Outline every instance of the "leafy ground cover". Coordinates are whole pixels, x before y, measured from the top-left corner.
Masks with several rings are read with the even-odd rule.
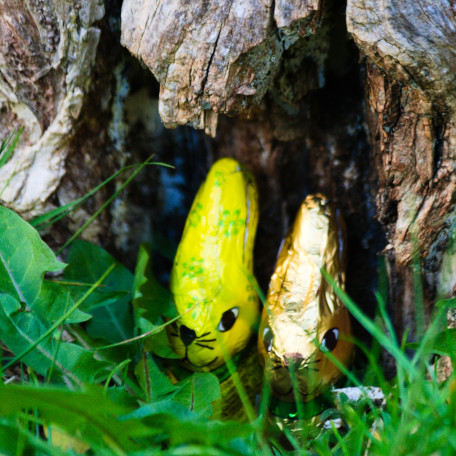
[[[363,389],[369,385],[380,386],[385,396],[384,404],[373,403],[367,395],[355,403],[343,395],[320,417],[326,426],[318,425],[315,420],[298,419],[300,435],[278,427],[268,414],[267,393],[254,405],[256,410],[249,423],[221,422],[210,418],[221,396],[217,377],[209,373],[195,373],[177,384],[171,382],[159,360],[173,356],[164,331],[164,316],[169,321],[176,318],[168,291],[157,282],[151,273],[152,247],[144,244],[138,254],[136,270],[132,273],[102,248],[77,240],[71,240],[64,265],[41,239],[36,228],[65,215],[65,209],[28,223],[8,209],[0,206],[0,339],[2,351],[0,393],[0,455],[57,455],[81,453],[100,455],[271,455],[286,454],[311,455],[456,455],[456,383],[454,375],[442,382],[437,379],[433,354],[455,358],[455,329],[445,329],[446,312],[455,306],[455,300],[437,302],[435,315],[427,330],[419,334],[419,343],[406,345],[405,340],[397,340],[386,312],[384,292],[378,293],[379,315],[372,321],[339,289],[339,294],[352,314],[373,337],[370,347],[357,343],[367,363],[360,369],[346,371],[346,383]],[[394,378],[386,380],[382,372],[380,358],[385,351],[393,357],[396,370]]]

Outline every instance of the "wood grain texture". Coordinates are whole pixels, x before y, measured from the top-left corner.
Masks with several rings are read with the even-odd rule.
[[[455,219],[456,177],[454,171],[456,164],[456,98],[456,20],[454,3],[441,0],[400,1],[394,0],[349,0],[347,7],[347,26],[367,63],[366,91],[371,139],[379,180],[377,199],[378,217],[385,229],[389,244],[385,251],[390,259],[392,283],[392,301],[397,304],[395,308],[397,328],[402,328],[414,320],[416,296],[413,292],[413,257],[420,258],[426,306],[430,309],[438,288],[452,290],[456,282],[456,273],[445,277],[446,284],[442,288],[440,271],[442,260]]]
[[[104,16],[104,6],[100,0],[87,0],[79,2],[77,9],[73,2],[61,2],[45,0],[30,0],[26,2],[15,0],[5,0],[0,7],[0,78],[1,132],[3,138],[15,127],[24,126],[24,134],[14,155],[0,170],[1,202],[24,214],[32,215],[41,212],[48,199],[58,186],[65,171],[65,161],[76,122],[83,108],[100,35],[100,30],[91,25]]]
[[[428,99],[443,111],[447,110],[455,111],[456,104],[456,6],[454,2],[446,0],[349,0],[347,6],[347,28],[363,53],[397,80],[406,83],[413,82],[423,91]]]
[[[301,22],[305,18],[309,18],[314,13],[318,13],[321,8],[321,0],[276,0],[274,7],[274,19],[278,28],[283,28],[292,26],[295,23]]]
[[[278,2],[274,11],[272,0],[200,0],[190,2],[186,0],[159,1],[143,0],[139,1],[125,0],[122,9],[122,44],[146,64],[160,83],[160,114],[165,126],[190,125],[198,129],[204,129],[210,135],[215,136],[218,112],[230,115],[247,114],[257,106],[270,86],[279,68],[284,48],[284,44],[276,25],[290,27],[295,23],[299,25],[287,31],[286,41],[292,43],[300,36],[313,33],[314,27],[305,27],[306,20],[313,22],[318,1],[298,5]]]
[[[309,18],[314,13],[318,13],[321,8],[321,0],[276,0],[274,6],[274,19],[278,28],[283,28],[292,26],[294,23],[299,22],[304,18]]]

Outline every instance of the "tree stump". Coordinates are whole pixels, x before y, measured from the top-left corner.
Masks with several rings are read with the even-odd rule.
[[[302,200],[308,193],[321,192],[333,200],[347,221],[349,261],[347,279],[348,292],[370,316],[375,312],[379,254],[386,256],[389,267],[390,304],[397,330],[415,326],[416,278],[423,280],[425,306],[429,315],[436,297],[452,296],[456,281],[453,271],[454,252],[446,247],[453,233],[455,193],[456,20],[454,3],[444,0],[349,0],[346,8],[337,1],[223,0],[123,1],[121,14],[119,1],[86,0],[54,2],[6,0],[0,8],[0,133],[5,139],[14,127],[25,126],[19,147],[0,171],[1,202],[28,218],[62,205],[86,193],[124,164],[140,161],[154,152],[158,160],[176,165],[176,170],[150,169],[96,221],[85,237],[117,252],[120,259],[133,268],[139,241],[151,240],[161,247],[164,234],[177,244],[192,199],[210,164],[219,156],[233,156],[248,165],[259,180],[261,207],[256,256],[256,272],[264,289],[268,285],[278,248]],[[50,244],[59,246],[107,199],[110,188],[71,215],[62,229],[49,233]],[[160,279],[166,282],[168,263],[158,263]],[[120,41],[134,56],[120,48]]]
[[[367,111],[372,149],[379,179],[377,199],[378,217],[384,227],[388,241],[386,252],[391,264],[391,290],[396,326],[403,329],[414,321],[417,298],[414,293],[413,256],[417,261],[423,282],[426,308],[430,311],[438,290],[441,297],[451,295],[456,282],[455,272],[441,280],[442,258],[454,227],[456,191],[455,155],[456,131],[455,127],[456,65],[456,8],[451,2],[426,0],[418,2],[407,1],[401,2],[382,0],[349,0],[347,7],[347,23],[348,29],[366,59],[367,76],[366,81]]]
[[[70,152],[76,126],[87,100],[101,30],[93,24],[104,16],[104,7],[101,1],[80,1],[77,9],[72,2],[61,2],[58,6],[48,1],[35,1],[27,3],[14,0],[6,0],[0,8],[0,102],[2,107],[1,134],[4,139],[14,126],[24,126],[22,141],[13,156],[0,170],[1,200],[21,213],[29,216],[41,213],[48,204],[51,196],[59,186],[66,171],[66,160]]]

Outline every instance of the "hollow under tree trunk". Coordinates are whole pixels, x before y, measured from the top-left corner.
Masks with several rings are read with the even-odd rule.
[[[455,129],[456,33],[455,6],[449,0],[349,0],[346,8],[335,1],[209,0],[184,1],[123,0],[121,16],[119,2],[95,0],[72,2],[7,0],[0,8],[0,73],[1,133],[4,138],[15,125],[26,124],[23,139],[12,159],[0,171],[3,203],[29,217],[83,194],[120,166],[155,153],[158,159],[176,165],[176,172],[150,168],[85,236],[113,249],[132,267],[139,241],[167,237],[177,243],[193,196],[209,165],[219,156],[231,155],[248,164],[257,177],[260,185],[261,211],[256,250],[256,271],[263,289],[267,287],[279,245],[306,193],[324,192],[336,203],[347,221],[349,261],[347,279],[349,293],[371,316],[374,312],[378,257],[383,252],[389,266],[390,305],[398,331],[414,324],[415,305],[412,261],[415,249],[419,251],[426,308],[429,313],[437,296],[453,295],[454,282],[452,249],[446,249],[453,232],[455,192]],[[56,246],[88,216],[86,207],[48,235]],[[134,57],[120,47],[120,42],[149,68],[140,67]],[[107,191],[91,202],[97,208],[107,197]],[[158,263],[166,280],[168,263]],[[116,35],[121,19],[122,37]],[[209,136],[196,132],[193,128],[205,130]]]
[[[442,260],[454,217],[455,183],[454,124],[456,44],[454,6],[446,1],[401,2],[384,0],[353,0],[348,2],[346,17],[348,28],[363,57],[361,70],[365,69],[366,111],[358,95],[341,73],[350,71],[346,62],[335,62],[342,47],[338,41],[341,37],[340,11],[328,1],[323,8],[320,2],[293,4],[265,1],[259,6],[256,1],[208,2],[142,2],[140,7],[127,0],[123,5],[122,42],[149,67],[160,83],[160,113],[166,125],[188,124],[214,135],[219,114],[255,116],[255,121],[223,121],[217,137],[218,152],[236,156],[251,163],[257,174],[267,178],[263,186],[263,238],[258,243],[270,242],[273,253],[304,191],[324,191],[344,209],[352,239],[351,286],[356,295],[361,287],[366,292],[363,265],[368,263],[379,243],[372,240],[372,232],[378,233],[372,221],[371,194],[376,193],[378,219],[383,226],[388,244],[383,251],[389,262],[391,302],[397,327],[413,326],[415,307],[412,261],[415,250],[420,256],[426,308],[430,311],[439,284],[441,293],[447,295],[453,291],[454,277],[439,281]],[[370,152],[361,133],[363,120],[369,123]],[[265,255],[264,274],[268,278],[273,262]]]

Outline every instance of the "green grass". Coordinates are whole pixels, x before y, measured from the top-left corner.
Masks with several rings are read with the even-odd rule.
[[[417,343],[407,344],[396,336],[386,311],[384,289],[377,293],[378,315],[373,321],[341,290],[334,287],[352,315],[373,337],[369,347],[355,341],[366,361],[355,369],[342,367],[346,375],[345,384],[359,387],[380,386],[387,400],[381,407],[366,397],[355,404],[342,395],[322,415],[323,420],[342,419],[343,427],[323,426],[302,417],[302,407],[297,407],[302,419],[280,430],[268,414],[269,391],[266,383],[258,406],[250,405],[237,376],[238,387],[249,416],[249,423],[223,422],[211,419],[215,405],[221,398],[217,377],[209,373],[196,373],[173,385],[163,367],[163,358],[173,358],[164,330],[164,318],[176,318],[169,292],[158,283],[151,272],[152,248],[144,244],[139,250],[136,271],[132,273],[100,247],[72,239],[63,265],[41,239],[35,228],[54,222],[85,201],[85,197],[73,204],[28,223],[6,208],[0,208],[0,338],[3,349],[0,389],[0,455],[62,455],[75,453],[54,445],[45,438],[44,428],[55,438],[61,429],[90,448],[87,454],[102,455],[287,455],[456,455],[456,379],[454,375],[442,383],[438,381],[431,360],[434,353],[455,358],[456,330],[442,328],[448,309],[456,306],[456,300],[439,301],[435,307],[435,315],[426,330],[423,326],[424,318],[419,315],[421,337]],[[394,360],[397,375],[387,380],[382,369],[381,353],[388,353]],[[59,280],[47,280],[46,272],[63,272]],[[301,426],[298,434],[291,429],[297,422]],[[417,313],[423,310],[422,302],[417,304]],[[234,366],[228,362],[229,369],[234,372]],[[416,291],[421,284],[415,279]]]
[[[448,309],[456,305],[456,300],[441,301],[436,306],[436,315],[419,343],[407,345],[415,354],[406,354],[404,345],[395,336],[382,299],[378,293],[379,316],[373,321],[341,290],[334,286],[352,315],[371,333],[374,342],[369,348],[357,343],[366,356],[366,367],[355,372],[346,368],[347,383],[363,388],[370,385],[381,386],[387,401],[381,408],[367,398],[353,404],[342,396],[336,401],[337,405],[322,414],[323,419],[342,418],[343,427],[317,425],[314,420],[301,420],[303,439],[285,429],[291,443],[286,450],[279,442],[281,433],[268,417],[266,402],[260,404],[261,413],[249,408],[249,423],[221,422],[210,419],[214,404],[220,397],[218,381],[212,374],[195,374],[174,385],[161,369],[158,355],[166,356],[166,342],[161,314],[173,315],[168,292],[157,283],[150,272],[151,249],[143,246],[139,254],[137,271],[133,274],[99,247],[80,241],[73,242],[67,257],[68,266],[59,263],[32,226],[7,209],[1,207],[0,228],[0,330],[2,345],[16,356],[2,360],[4,384],[0,388],[0,454],[23,455],[72,454],[52,445],[43,436],[43,426],[56,426],[89,445],[89,454],[147,455],[158,454],[181,455],[251,455],[291,454],[314,455],[448,455],[456,453],[455,377],[439,384],[430,361],[432,352],[454,357],[455,329],[441,330],[442,320]],[[379,355],[383,349],[394,357],[397,374],[393,379],[386,380],[381,369]],[[49,281],[44,278],[46,272],[62,269],[62,280]],[[11,380],[11,368],[17,375]]]

